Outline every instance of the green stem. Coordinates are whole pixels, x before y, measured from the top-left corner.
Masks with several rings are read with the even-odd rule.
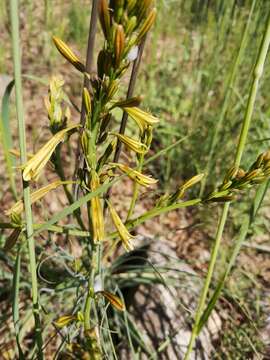
[[[93,266],[89,275],[88,286],[88,293],[86,299],[84,311],[84,329],[86,330],[90,330],[91,328],[91,320],[90,322],[91,314],[91,304],[93,300],[93,285],[95,276],[95,272]]]
[[[135,227],[144,222],[162,214],[181,208],[198,205],[198,204],[202,202],[200,198],[196,198],[196,199],[174,204],[168,206],[155,208],[149,211],[133,220],[128,221],[126,224],[127,228],[130,229]]]
[[[21,164],[24,164],[27,160],[25,125],[23,109],[22,89],[21,68],[20,42],[19,37],[19,25],[18,4],[18,0],[11,0],[10,5],[11,15],[12,39],[13,60],[14,68],[15,87],[16,95],[16,105],[18,124],[19,132],[19,136]],[[28,242],[28,247],[30,267],[32,288],[32,298],[33,312],[35,320],[35,330],[36,342],[38,350],[38,359],[43,359],[42,346],[42,341],[38,297],[38,286],[36,270],[36,265],[35,246],[33,234],[33,226],[31,204],[29,183],[23,181],[23,192],[26,223],[26,230]]]
[[[249,95],[247,106],[242,126],[234,162],[234,166],[238,167],[240,164],[247,138],[257,93],[258,91],[259,81],[262,75],[270,40],[270,13],[269,13],[266,27],[256,63],[253,74],[253,80]],[[188,348],[184,358],[184,360],[189,360],[196,338],[199,333],[199,326],[202,313],[205,306],[207,296],[214,269],[217,259],[218,252],[220,245],[230,205],[230,203],[225,203],[222,214],[219,222],[215,240],[211,255],[208,271],[200,297],[196,312],[191,336]]]
[[[213,158],[216,148],[219,136],[219,133],[225,119],[229,104],[236,77],[236,74],[242,58],[246,43],[252,16],[256,2],[256,0],[254,0],[251,7],[246,25],[243,33],[239,49],[232,68],[227,85],[221,111],[215,127],[214,133],[212,138],[207,162],[205,170],[206,175],[201,183],[200,195],[201,197],[204,192],[207,178],[212,169]]]

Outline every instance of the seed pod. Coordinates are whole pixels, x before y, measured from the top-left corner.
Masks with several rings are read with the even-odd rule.
[[[116,68],[119,66],[125,46],[125,36],[124,32],[123,27],[122,25],[117,25],[116,29],[114,45],[115,59],[115,66]]]
[[[114,208],[109,201],[107,201],[112,220],[122,241],[124,247],[126,251],[129,251],[134,249],[133,244],[132,246],[131,240],[135,237],[131,235]]]
[[[110,32],[111,24],[110,15],[109,11],[108,4],[107,0],[100,0],[99,13],[99,17],[102,29],[105,37],[108,42],[110,37]]]
[[[60,53],[78,70],[84,73],[85,71],[85,66],[67,45],[59,38],[55,36],[53,36],[53,40],[55,45]]]
[[[116,166],[117,167],[134,181],[143,186],[147,187],[151,185],[156,184],[158,180],[154,179],[151,177],[145,175],[123,164],[117,163],[111,163],[112,166]]]
[[[105,297],[116,309],[120,311],[124,311],[125,310],[125,306],[120,298],[114,294],[111,293],[107,291],[100,291],[96,293],[96,295],[100,295],[99,294]]]
[[[140,43],[143,38],[148,32],[154,23],[156,18],[157,12],[156,8],[155,7],[149,14],[145,20],[142,26],[139,31],[137,38],[137,43]]]

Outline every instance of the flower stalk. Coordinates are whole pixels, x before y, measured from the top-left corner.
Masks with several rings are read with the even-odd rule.
[[[11,0],[10,5],[11,30],[12,36],[12,46],[13,60],[15,84],[17,118],[18,122],[21,165],[27,162],[26,143],[25,123],[24,116],[24,111],[22,93],[21,60],[19,30],[19,11],[18,0]],[[28,246],[28,252],[30,265],[32,292],[32,306],[35,323],[35,339],[37,347],[37,356],[39,360],[43,359],[42,343],[42,334],[40,314],[38,292],[38,285],[36,269],[36,264],[35,243],[33,235],[33,223],[31,205],[30,187],[28,182],[22,178],[23,184],[23,195],[25,212],[26,230],[26,234]]]
[[[262,76],[265,62],[270,42],[270,13],[269,13],[264,34],[253,73],[253,79],[249,94],[246,110],[242,125],[234,162],[234,167],[239,167],[244,150],[249,130],[259,85],[259,82]],[[211,254],[211,256],[207,274],[199,300],[195,316],[192,332],[187,351],[183,360],[189,360],[196,339],[199,333],[199,327],[201,316],[205,307],[207,297],[215,266],[222,238],[223,233],[230,207],[230,202],[227,202],[224,206],[218,225],[217,231],[213,248]]]

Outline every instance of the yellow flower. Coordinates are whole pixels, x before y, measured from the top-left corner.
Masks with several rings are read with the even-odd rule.
[[[148,113],[142,110],[137,107],[123,107],[123,110],[127,112],[130,117],[136,122],[142,133],[148,125],[152,126],[156,125],[159,121],[160,120],[149,113]]]
[[[91,211],[92,217],[93,237],[93,241],[95,242],[99,242],[104,240],[105,236],[104,220],[103,216],[103,212],[100,198],[97,196],[91,199]],[[96,172],[92,170],[91,177],[91,190],[93,191],[97,189],[99,187],[100,183],[99,178]]]
[[[131,240],[134,238],[129,232],[114,208],[113,207],[109,201],[108,200],[108,205],[113,222],[121,239],[123,243],[123,245],[127,252],[128,251],[135,249],[134,248],[130,241]]]
[[[48,192],[55,189],[59,186],[61,185],[75,183],[72,181],[63,181],[57,180],[43,187],[32,193],[31,194],[31,204],[32,204],[37,201],[44,197]],[[15,213],[18,215],[20,215],[24,209],[24,205],[22,200],[20,200],[17,202],[8,210],[4,213],[8,216]]]
[[[154,184],[158,182],[158,180],[154,179],[151,177],[145,175],[123,164],[117,163],[112,163],[110,164],[117,167],[133,180],[143,186],[147,187]]]
[[[37,180],[40,175],[41,171],[45,166],[49,160],[58,144],[64,141],[66,133],[75,128],[79,125],[72,125],[55,134],[35,155],[22,166],[23,170],[23,177],[24,181]]]
[[[123,143],[129,148],[137,153],[142,154],[146,153],[147,151],[148,150],[146,145],[125,135],[117,133],[111,132],[111,134],[115,136]]]

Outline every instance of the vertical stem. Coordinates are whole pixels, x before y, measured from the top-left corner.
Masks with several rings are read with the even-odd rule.
[[[21,164],[24,164],[27,160],[26,145],[25,122],[24,120],[22,92],[21,67],[20,42],[19,37],[19,25],[18,4],[18,0],[11,0],[10,5],[11,16],[12,38],[13,63],[14,65],[15,88],[16,94],[16,106],[18,123]],[[38,350],[38,358],[43,360],[42,347],[42,341],[38,299],[38,287],[36,269],[35,245],[33,235],[33,226],[29,183],[24,181],[23,182],[23,194],[25,211],[26,227],[26,231],[28,243],[28,247],[30,267],[32,288],[32,296],[33,312],[35,320],[35,333]]]
[[[145,36],[142,41],[139,47],[138,55],[135,61],[134,62],[128,88],[126,99],[128,99],[132,96],[134,91],[138,73],[145,44],[146,40],[146,36]],[[122,117],[119,133],[124,135],[125,131],[128,117],[128,113],[124,112]],[[122,144],[120,140],[118,140],[114,156],[113,162],[118,162],[120,155],[122,147]],[[111,189],[109,189],[105,197],[106,198],[108,199],[110,197]],[[105,214],[107,208],[107,204],[105,201],[104,208],[104,212]]]
[[[146,40],[146,36],[145,36],[140,45],[138,54],[137,58],[134,63],[133,66],[131,75],[128,89],[126,98],[128,99],[128,98],[132,97],[134,91],[138,73],[144,48]],[[124,112],[121,123],[119,132],[120,134],[124,134],[127,122],[128,114]],[[113,162],[118,162],[120,155],[122,147],[122,144],[120,140],[118,140],[116,149]]]
[[[92,7],[90,20],[87,51],[86,62],[86,72],[91,75],[93,64],[93,60],[95,40],[96,36],[97,26],[98,10],[99,0],[92,0]],[[81,152],[80,139],[77,146],[77,152],[76,157],[78,161],[76,163],[74,174],[73,178],[76,179],[79,170],[83,168],[84,160],[83,156],[82,156]],[[85,119],[85,109],[84,105],[83,96],[82,94],[81,113],[80,122],[84,127]],[[91,86],[89,79],[85,75],[84,80],[84,86],[89,89]],[[74,198],[77,199],[78,195],[79,186],[77,183],[74,187]],[[80,134],[82,134],[83,126],[80,131]]]
[[[253,73],[253,80],[250,91],[247,105],[236,152],[234,163],[236,167],[240,165],[250,125],[256,97],[258,91],[259,81],[263,73],[264,64],[266,59],[270,41],[270,12],[267,21],[266,27]],[[189,360],[196,338],[199,332],[199,325],[202,312],[205,306],[207,296],[209,288],[217,258],[218,253],[230,205],[230,203],[225,203],[222,214],[219,222],[214,245],[212,251],[208,271],[200,297],[196,312],[191,336],[188,348],[184,358],[184,360]]]
[[[99,0],[93,0],[92,5],[91,15],[89,28],[88,43],[87,47],[86,66],[86,73],[91,74],[93,66],[93,59],[95,42],[97,27],[98,10]],[[82,95],[81,116],[81,122],[83,125],[84,121],[85,113],[83,97]],[[84,81],[84,85],[88,88],[90,87],[90,83],[88,78],[85,75]]]
[[[215,127],[214,133],[212,138],[207,162],[205,170],[206,175],[201,183],[200,196],[202,196],[204,192],[205,187],[207,178],[212,169],[212,163],[218,140],[220,130],[225,119],[232,92],[232,88],[233,88],[236,76],[237,71],[241,61],[244,49],[246,44],[247,38],[252,16],[256,2],[256,0],[253,0],[252,4],[242,37],[239,49],[233,65],[232,71],[231,71],[226,89],[221,111]]]

